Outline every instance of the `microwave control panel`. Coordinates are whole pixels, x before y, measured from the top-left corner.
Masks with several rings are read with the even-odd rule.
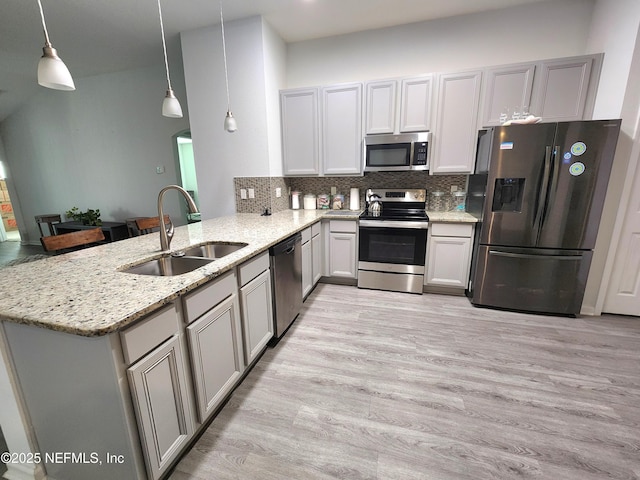
[[[423,166],[427,164],[427,156],[428,142],[416,142],[414,145],[414,152],[413,165],[418,166]]]

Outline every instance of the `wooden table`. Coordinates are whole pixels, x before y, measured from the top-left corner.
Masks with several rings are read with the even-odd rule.
[[[104,233],[106,242],[112,242],[124,239],[129,238],[129,231],[125,222],[108,222],[104,221],[100,227]],[[74,231],[94,229],[97,226],[85,225],[78,221],[69,221],[58,223],[53,225],[56,234],[68,233]]]

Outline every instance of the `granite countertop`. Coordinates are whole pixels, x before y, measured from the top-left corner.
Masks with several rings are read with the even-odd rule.
[[[450,211],[442,212],[430,211],[426,211],[430,222],[437,222],[460,223],[476,223],[479,221],[477,217],[469,213],[460,211]]]
[[[239,214],[216,218],[176,228],[170,250],[177,250],[211,241],[248,243],[246,247],[186,274],[162,277],[125,273],[118,270],[160,256],[159,234],[149,234],[36,261],[3,268],[0,280],[0,320],[31,325],[83,336],[100,336],[115,332],[191,290],[203,284],[267,249],[282,240],[321,219],[328,212],[311,210],[289,210],[268,216],[253,214]]]
[[[83,336],[101,336],[120,330],[129,324],[266,250],[280,241],[323,218],[350,220],[357,220],[360,212],[344,210],[287,210],[268,216],[253,214],[239,214],[211,219],[176,228],[171,247],[172,251],[212,241],[248,243],[246,247],[186,274],[162,277],[125,273],[120,271],[130,266],[160,256],[159,234],[150,234],[4,268],[0,280],[0,320],[31,325]],[[475,218],[467,213],[443,212],[427,212],[432,222],[476,222]]]

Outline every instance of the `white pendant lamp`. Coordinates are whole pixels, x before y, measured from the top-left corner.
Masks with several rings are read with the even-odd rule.
[[[183,116],[182,110],[180,104],[173,91],[170,80],[168,63],[166,46],[162,15],[160,0],[158,0],[158,7],[162,37],[162,41],[167,81],[168,85],[166,95],[163,101],[162,108],[162,115],[166,117],[175,118],[182,118]]]
[[[223,13],[222,6],[222,0],[220,0],[220,10],[221,28],[222,34],[223,56],[224,62],[225,80],[227,99],[228,106],[224,122],[224,128],[227,132],[232,133],[237,130],[237,124],[235,119],[230,109],[230,104],[229,87],[227,67],[226,51],[226,47],[224,29]]]
[[[37,0],[39,6],[45,39],[45,44],[43,48],[43,55],[39,61],[37,73],[38,77],[38,84],[45,87],[58,90],[71,91],[75,90],[75,84],[67,67],[57,54],[57,52],[50,42],[41,1]]]

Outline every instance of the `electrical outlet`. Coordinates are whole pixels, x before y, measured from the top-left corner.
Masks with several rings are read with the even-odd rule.
[[[276,191],[276,197],[279,198],[282,196],[282,192],[281,188],[277,187],[275,191]]]
[[[248,191],[249,199],[254,199],[255,197],[255,192],[253,188],[249,188]]]
[[[458,186],[456,185],[452,185],[451,188],[451,193],[458,191]]]
[[[241,189],[240,192],[241,199],[247,199],[247,190],[245,189]]]
[[[331,196],[336,195],[337,191],[337,188],[334,186],[332,186],[331,189]]]
[[[163,174],[165,170],[164,166],[162,165],[156,167],[156,173],[159,174]]]

